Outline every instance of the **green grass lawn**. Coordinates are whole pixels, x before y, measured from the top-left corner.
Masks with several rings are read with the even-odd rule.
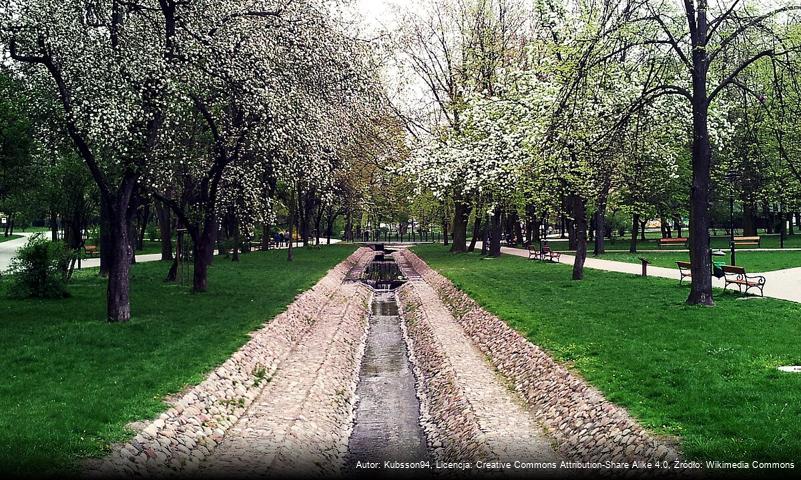
[[[680,437],[683,449],[688,458],[732,461],[747,460],[798,460],[801,456],[801,375],[778,372],[776,366],[801,364],[801,304],[769,299],[739,300],[739,295],[717,293],[715,308],[693,307],[684,304],[689,289],[669,280],[613,273],[587,269],[585,281],[570,281],[571,266],[533,262],[512,255],[485,261],[475,254],[453,256],[440,246],[417,246],[414,250],[474,299],[599,388],[609,400],[625,407],[651,431]]]
[[[6,242],[12,240],[17,239],[21,237],[20,235],[9,235],[8,237],[1,235],[0,236],[0,243]]]
[[[285,309],[297,294],[311,287],[323,274],[353,251],[353,246],[333,246],[315,250],[296,249],[296,259],[288,269],[285,250],[244,255],[238,264],[218,258],[210,271],[210,292],[193,296],[187,287],[162,282],[169,264],[159,262],[134,265],[132,273],[132,321],[121,326],[104,323],[105,283],[91,269],[82,271],[70,287],[72,297],[65,300],[11,300],[6,296],[7,282],[0,282],[0,373],[0,465],[6,474],[46,474],[73,470],[81,457],[101,455],[108,444],[131,435],[124,426],[131,421],[152,418],[165,409],[164,397],[198,382],[248,340],[247,334]]]
[[[44,233],[45,232],[49,233],[51,231],[50,227],[46,226],[38,227],[29,226],[27,227],[17,227],[16,226],[15,231],[27,232],[34,232],[32,233],[40,232]]]
[[[743,251],[736,254],[736,265],[745,267],[748,272],[765,272],[801,266],[801,251]],[[595,257],[590,252],[589,257],[631,263],[641,263],[640,257],[648,259],[652,265],[662,267],[677,268],[676,261],[689,261],[689,252],[648,252],[636,254],[612,252]],[[725,257],[716,257],[714,261],[723,261],[730,264],[730,257],[728,250]]]

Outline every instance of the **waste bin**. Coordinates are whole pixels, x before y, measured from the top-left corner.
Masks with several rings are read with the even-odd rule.
[[[720,278],[724,277],[723,267],[726,263],[722,261],[713,261],[713,275],[718,278]]]

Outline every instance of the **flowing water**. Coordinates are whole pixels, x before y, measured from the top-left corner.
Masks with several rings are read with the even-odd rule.
[[[429,459],[425,438],[419,423],[419,403],[415,393],[415,378],[409,360],[401,328],[401,319],[394,289],[403,283],[398,267],[391,256],[379,253],[380,257],[365,272],[364,281],[375,289],[371,307],[370,326],[357,389],[358,401],[355,416],[355,423],[349,444],[348,464],[353,468],[357,462],[377,462],[382,464],[386,461],[415,462]]]

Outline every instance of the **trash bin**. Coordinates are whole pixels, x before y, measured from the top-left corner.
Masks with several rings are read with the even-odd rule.
[[[718,278],[720,278],[724,277],[723,267],[725,264],[725,262],[719,261],[713,261],[713,275]]]

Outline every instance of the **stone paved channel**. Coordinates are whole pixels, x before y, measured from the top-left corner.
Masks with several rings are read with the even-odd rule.
[[[396,296],[393,291],[376,291],[372,303],[372,311],[365,355],[362,362],[357,393],[358,402],[355,417],[355,424],[349,445],[348,466],[352,471],[358,462],[382,462],[389,460],[404,462],[417,462],[430,459],[425,438],[419,422],[420,410],[415,388],[415,378],[408,359],[406,347],[401,329]]]
[[[120,445],[105,460],[87,466],[89,476],[194,476],[236,478],[299,476],[316,477],[385,473],[414,478],[428,477],[430,473],[460,476],[459,469],[431,472],[418,467],[390,472],[356,471],[356,463],[472,462],[531,462],[535,471],[500,465],[472,473],[547,477],[561,460],[583,460],[597,456],[675,458],[673,451],[648,437],[625,412],[604,400],[600,394],[569,373],[495,317],[487,313],[408,250],[388,255],[361,248],[295,301],[285,312],[254,334],[250,342],[126,444]],[[375,290],[355,280],[371,275],[372,284],[383,287]],[[377,258],[380,269],[367,268]]]

